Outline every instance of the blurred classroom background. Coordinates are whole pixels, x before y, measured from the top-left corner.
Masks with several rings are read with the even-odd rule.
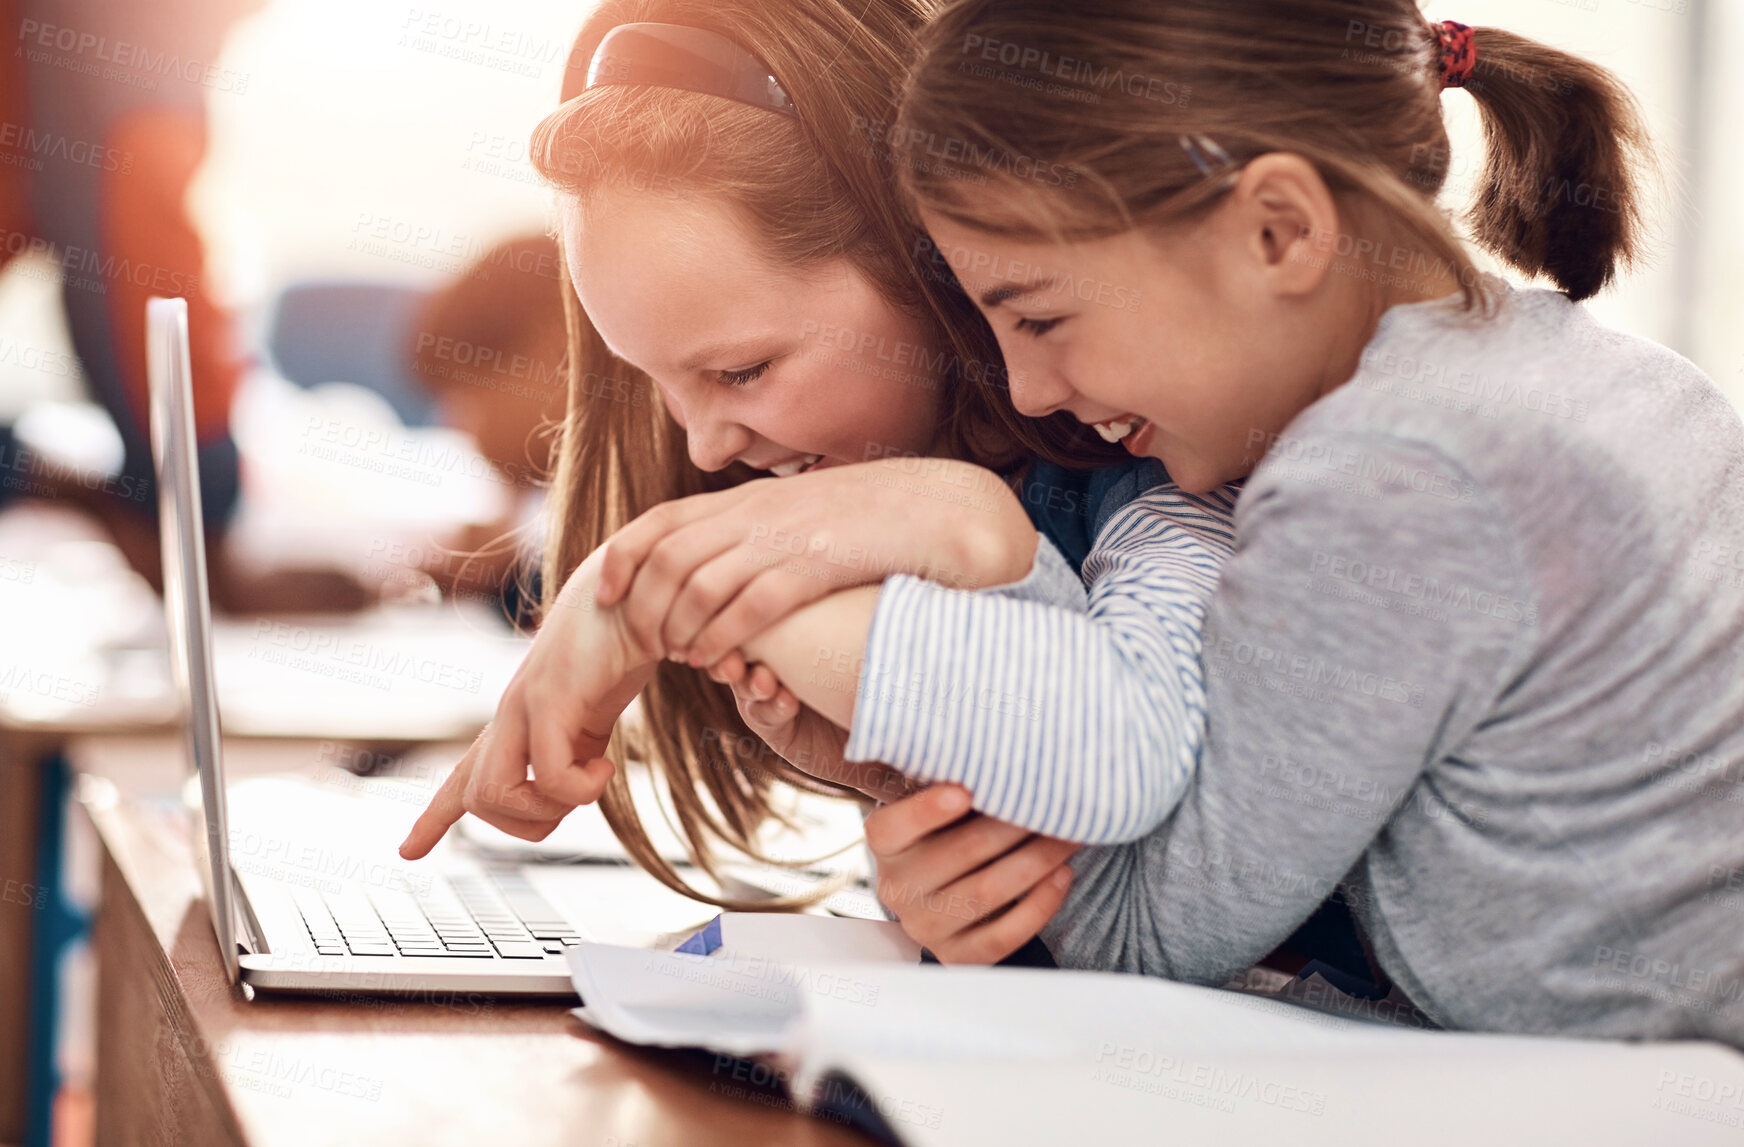
[[[348,281],[431,292],[449,284],[499,239],[550,227],[549,199],[526,159],[530,130],[555,102],[571,39],[586,8],[516,0],[445,0],[440,5],[322,0],[275,0],[234,27],[218,64],[244,80],[232,90],[208,90],[210,149],[190,192],[190,210],[206,244],[206,290],[232,310],[261,367],[242,388],[237,430],[244,439],[280,408],[259,395],[276,373],[269,340],[286,288]],[[1622,75],[1639,95],[1665,158],[1667,195],[1654,210],[1654,261],[1592,304],[1608,322],[1667,344],[1695,361],[1738,403],[1744,399],[1744,221],[1728,202],[1744,178],[1744,139],[1734,122],[1744,103],[1744,74],[1727,63],[1744,50],[1744,6],[1719,0],[1436,0],[1425,8],[1428,18],[1504,26],[1594,59]],[[0,277],[0,336],[42,350],[32,362],[66,362],[54,269],[25,258]],[[76,371],[32,369],[13,355],[0,360],[0,419],[14,418],[38,401],[75,401],[83,394]],[[1444,98],[1455,141],[1449,206],[1461,204],[1479,164],[1475,107],[1455,91]],[[296,533],[282,513],[272,529],[247,516],[237,525],[259,544],[277,549]],[[449,509],[481,515],[480,505],[448,498]]]
[[[557,99],[570,45],[587,5],[534,0],[272,0],[233,27],[215,64],[231,79],[204,92],[210,133],[207,157],[189,191],[189,207],[206,247],[204,289],[231,310],[250,362],[232,420],[243,461],[243,495],[232,533],[239,549],[261,567],[319,559],[360,578],[408,584],[434,557],[517,514],[511,490],[485,466],[452,459],[482,447],[440,420],[394,351],[419,297],[455,287],[498,241],[550,228],[550,200],[527,162],[527,138]],[[1731,0],[1433,0],[1427,17],[1503,26],[1598,61],[1619,73],[1639,95],[1664,156],[1667,194],[1654,208],[1655,260],[1592,304],[1609,323],[1669,345],[1698,363],[1740,407],[1744,394],[1744,214],[1732,209],[1732,195],[1744,182],[1744,69],[1744,5]],[[62,315],[57,268],[41,256],[21,256],[0,275],[0,422],[32,427],[86,467],[118,467],[120,443],[87,398]],[[59,1043],[60,1075],[69,1095],[89,1086],[93,1023],[89,986],[70,955]],[[387,436],[419,458],[443,457],[439,476],[378,473],[356,453],[307,451],[311,425]],[[1480,159],[1474,105],[1457,91],[1443,97],[1455,139],[1449,206],[1461,205]],[[332,308],[348,288],[369,292],[381,311]],[[89,885],[89,857],[73,856],[71,886]],[[85,1142],[76,1117],[61,1123],[65,1142]]]

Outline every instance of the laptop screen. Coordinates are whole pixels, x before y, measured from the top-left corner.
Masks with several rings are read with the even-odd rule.
[[[236,894],[230,878],[226,798],[219,749],[220,728],[212,661],[211,626],[200,493],[197,469],[187,309],[185,299],[152,298],[147,302],[147,340],[151,435],[158,487],[161,555],[171,666],[186,730],[185,743],[192,769],[199,777],[198,798],[190,801],[193,842],[205,894],[229,980],[235,984],[239,975],[235,921]]]

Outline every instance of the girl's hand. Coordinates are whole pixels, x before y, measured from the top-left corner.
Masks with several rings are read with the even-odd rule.
[[[970,793],[959,785],[943,783],[870,813],[865,823],[867,842],[877,862],[879,900],[897,915],[905,932],[945,964],[992,964],[1014,952],[1040,931],[1061,907],[1073,877],[1066,862],[1079,845],[1038,835],[970,811]]]
[[[462,814],[468,811],[504,831],[527,840],[543,840],[574,807],[598,800],[615,768],[605,754],[615,720],[651,677],[657,660],[630,638],[620,610],[597,608],[594,597],[601,555],[597,550],[569,578],[502,698],[493,721],[469,749],[415,824],[399,852],[406,860],[426,855]]]
[[[682,657],[694,666],[710,666],[785,615],[836,590],[880,582],[891,573],[910,573],[965,590],[1019,580],[1033,564],[1037,536],[1015,495],[996,474],[968,463],[921,457],[830,467],[789,477],[748,482],[728,490],[662,503],[620,530],[606,545],[599,596],[601,606],[621,606],[635,640],[649,650]]]
[[[915,784],[888,766],[875,762],[846,762],[841,755],[848,733],[800,702],[763,663],[747,666],[742,656],[735,652],[709,669],[711,678],[731,685],[740,714],[749,728],[790,764],[813,776],[851,787],[880,803],[897,799],[917,790]]]
[[[504,790],[479,778],[480,760],[501,751],[489,743],[497,728],[494,722],[479,734],[415,823],[399,851],[403,858],[416,861],[427,854],[461,815],[469,812],[505,833],[534,842],[545,838],[576,805],[550,799],[524,779]]]

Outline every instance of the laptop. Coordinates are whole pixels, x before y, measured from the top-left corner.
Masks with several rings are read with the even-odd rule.
[[[187,786],[197,862],[228,979],[251,996],[254,989],[290,992],[400,994],[466,993],[575,997],[564,951],[584,939],[584,931],[546,900],[519,865],[490,865],[455,856],[408,873],[391,851],[358,864],[355,855],[333,864],[321,842],[332,826],[305,810],[273,821],[271,830],[288,842],[278,855],[311,857],[309,863],[233,864],[231,827],[222,756],[195,440],[186,300],[154,298],[147,305],[151,439],[158,481],[164,591],[174,683],[185,721],[185,745],[198,783]]]

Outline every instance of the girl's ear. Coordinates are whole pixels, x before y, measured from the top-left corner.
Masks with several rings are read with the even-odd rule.
[[[1338,230],[1340,219],[1336,201],[1315,167],[1302,156],[1274,151],[1248,162],[1230,196],[1241,229],[1243,246],[1260,278],[1279,296],[1303,296],[1317,291],[1334,268],[1341,245],[1348,249],[1349,241],[1341,244]]]

